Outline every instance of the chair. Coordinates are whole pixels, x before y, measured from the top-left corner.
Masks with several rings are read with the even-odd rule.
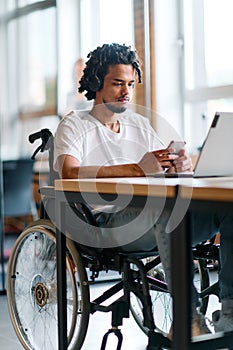
[[[32,179],[34,162],[29,157],[24,159],[10,160],[3,162],[3,215],[5,219],[4,234],[12,234],[12,235],[20,233],[22,230],[28,223],[29,215],[35,221],[38,217],[36,204],[33,198],[32,187]],[[7,247],[13,245],[10,243],[4,250],[4,259],[8,259],[11,251],[11,247]]]
[[[66,247],[64,247],[66,254],[67,306],[67,325],[68,349],[81,349],[86,336],[90,315],[98,312],[112,312],[111,327],[104,336],[100,350],[105,350],[109,334],[115,335],[118,340],[117,350],[121,349],[122,335],[119,328],[122,324],[124,318],[129,317],[130,310],[141,329],[148,335],[148,350],[158,350],[171,348],[171,343],[167,336],[171,323],[172,305],[159,255],[156,250],[149,252],[124,252],[111,249],[99,249],[78,244],[66,236]],[[47,212],[49,204],[54,205],[54,194],[53,187],[49,186],[41,190],[42,198],[41,219],[31,223],[21,234],[14,247],[8,264],[7,285],[7,294],[11,320],[17,335],[25,349],[48,350],[57,349],[58,345],[57,322],[57,302],[56,255],[56,229]],[[121,277],[112,287],[108,287],[101,295],[93,300],[90,291],[90,286],[98,279],[101,272],[109,273],[108,271],[118,272]],[[52,147],[53,136],[42,130],[31,136],[31,142],[42,137],[42,144],[36,151]],[[209,286],[208,273],[197,257],[200,290]],[[87,206],[79,205],[73,208],[82,220],[90,222],[95,226]],[[103,304],[114,296],[121,292],[119,298],[107,305]],[[50,141],[50,146],[47,148],[43,138]],[[87,269],[92,274],[88,278]],[[160,317],[157,321],[158,313]]]
[[[36,208],[35,203],[32,197],[32,180],[33,168],[34,162],[30,157],[25,159],[21,159],[5,161],[3,163],[3,179],[4,199],[3,206],[4,213],[4,217],[25,217],[25,224],[27,221],[26,219],[28,215],[32,215],[33,219],[37,219],[37,212]]]
[[[3,205],[3,217],[9,219],[12,224],[13,223],[12,219],[20,217],[24,218],[23,227],[25,227],[28,221],[28,216],[31,215],[34,221],[38,217],[35,203],[32,197],[32,182],[33,166],[34,162],[29,158],[22,159],[3,161],[2,165],[3,171],[3,192],[4,194],[2,203]],[[11,251],[10,246],[14,244],[10,241],[6,247],[4,247],[4,237],[6,232],[4,222],[3,224],[3,230],[1,239],[2,249],[0,258],[2,267],[3,268],[5,259],[8,259]],[[16,227],[11,224],[8,232],[14,234],[22,230],[22,225],[19,226],[17,221]],[[2,284],[4,287],[4,273],[2,276]]]

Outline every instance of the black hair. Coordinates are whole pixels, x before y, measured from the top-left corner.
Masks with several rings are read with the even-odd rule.
[[[136,72],[138,76],[138,82],[141,83],[141,74],[140,63],[136,51],[131,50],[131,46],[122,45],[114,43],[111,44],[105,44],[101,47],[97,47],[94,51],[90,52],[88,55],[89,60],[86,62],[86,66],[83,72],[83,76],[79,82],[80,86],[78,90],[81,93],[86,91],[85,97],[89,100],[94,99],[96,95],[96,91],[102,90],[104,78],[108,71],[108,67],[111,65],[120,64],[132,65]]]

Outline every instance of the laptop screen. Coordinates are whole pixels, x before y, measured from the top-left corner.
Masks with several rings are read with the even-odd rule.
[[[217,112],[213,120],[206,138],[204,142],[198,159],[196,165],[194,173],[194,177],[219,176],[233,176],[233,113],[225,112]]]
[[[159,173],[152,174],[148,174],[148,176],[159,177],[164,177],[168,178],[173,177],[203,177],[226,176],[233,176],[233,113],[225,112],[216,113],[212,122],[206,138],[204,142],[197,161],[195,167],[194,172],[170,173],[163,172]]]

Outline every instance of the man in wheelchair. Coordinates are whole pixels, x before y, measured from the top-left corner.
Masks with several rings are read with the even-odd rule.
[[[59,172],[60,178],[140,177],[165,170],[180,172],[193,170],[191,160],[183,148],[175,155],[173,149],[166,147],[149,123],[146,118],[134,112],[131,104],[136,77],[141,84],[141,74],[140,63],[136,52],[126,45],[112,44],[106,44],[90,53],[80,82],[79,93],[85,92],[87,100],[94,100],[92,109],[88,111],[72,111],[62,119],[57,129],[54,140],[54,170]],[[123,251],[151,250],[157,245],[166,273],[168,284],[170,280],[170,257],[168,240],[164,230],[170,214],[168,210],[161,209],[153,210],[149,208],[139,209],[118,203],[110,205],[91,206],[91,210],[100,232],[101,238],[96,244],[94,238],[90,243],[97,247],[119,248]],[[233,331],[233,276],[232,272],[233,260],[233,216],[227,215],[207,214],[198,213],[192,215],[192,231],[193,243],[200,243],[210,238],[219,231],[221,235],[221,270],[219,275],[220,291],[222,310],[214,312],[213,317],[214,326],[216,331]],[[203,316],[198,311],[199,302],[195,288],[193,286],[192,313],[192,335],[210,333]],[[69,229],[75,231],[76,223],[74,219],[68,222]]]

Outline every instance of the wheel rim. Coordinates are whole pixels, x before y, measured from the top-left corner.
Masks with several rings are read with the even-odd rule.
[[[57,292],[56,269],[56,248],[53,233],[52,235],[49,231],[41,228],[37,230],[26,232],[17,245],[12,255],[13,257],[9,264],[9,280],[8,291],[10,311],[12,321],[17,334],[21,342],[26,349],[50,350],[58,348],[57,335]],[[68,343],[72,338],[77,321],[77,302],[78,298],[77,291],[77,285],[72,263],[71,265],[68,256],[66,261],[67,269],[67,317]]]

